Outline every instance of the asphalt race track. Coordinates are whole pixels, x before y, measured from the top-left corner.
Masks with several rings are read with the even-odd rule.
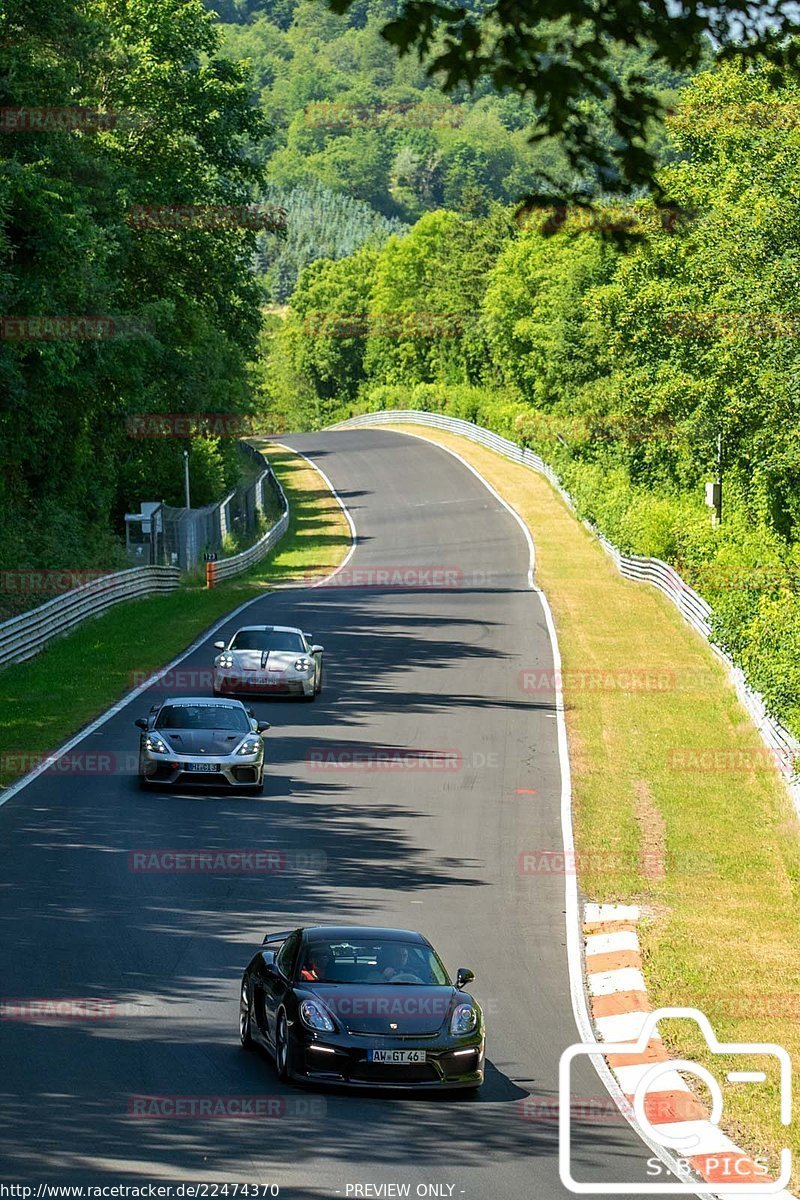
[[[437,1195],[483,1200],[547,1200],[568,1195],[558,1179],[556,1106],[559,1052],[578,1038],[570,1000],[565,943],[563,874],[519,872],[520,853],[561,849],[557,728],[552,692],[522,690],[520,671],[552,671],[551,650],[540,600],[528,587],[528,548],[517,522],[466,468],[440,448],[387,431],[362,429],[289,438],[327,473],[353,516],[359,543],[347,569],[408,569],[417,587],[361,586],[346,572],[338,585],[278,592],[259,600],[180,664],[182,673],[209,669],[213,640],[248,622],[299,624],[325,646],[325,689],[316,703],[252,701],[255,714],[274,725],[268,737],[269,773],[263,797],[139,793],[132,765],[139,734],[132,724],[160,694],[158,688],[134,700],[80,744],[86,768],[45,773],[0,807],[1,997],[18,1018],[0,1021],[0,1181],[23,1183],[243,1182],[279,1185],[282,1197]],[[489,1022],[487,1081],[479,1097],[320,1091],[278,1085],[270,1059],[241,1051],[236,1032],[241,970],[266,931],[325,921],[410,926],[429,936],[451,970],[469,965]],[[624,1122],[612,1117],[609,1100],[591,1065],[576,1071],[576,1173],[588,1181],[645,1180],[648,1151]],[[151,850],[280,850],[275,871],[136,871],[134,853]],[[91,998],[110,1002],[98,1014],[34,1021],[20,1000]],[[174,1098],[223,1098],[218,1116],[171,1115]],[[260,1098],[268,1114],[248,1119],[235,1114],[237,1099]],[[378,770],[375,754],[407,751],[406,765]],[[430,586],[430,567],[446,568],[443,586]],[[93,761],[114,763],[113,770],[88,770]],[[334,748],[339,766],[318,762]],[[361,750],[368,765],[346,765]],[[584,1119],[593,1103],[600,1119]]]

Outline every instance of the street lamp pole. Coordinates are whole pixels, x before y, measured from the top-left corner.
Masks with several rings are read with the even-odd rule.
[[[191,509],[190,494],[189,461],[189,453],[188,449],[184,449],[183,453],[184,461],[184,478],[185,500],[185,508]]]

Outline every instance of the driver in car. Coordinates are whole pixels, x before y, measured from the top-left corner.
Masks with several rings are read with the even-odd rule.
[[[390,944],[384,947],[380,957],[381,979],[385,982],[423,982],[420,978],[412,969],[409,950],[405,945]]]
[[[310,948],[307,956],[299,974],[301,980],[308,982],[321,981],[328,979],[331,967],[334,961],[334,957],[329,947],[323,945]]]

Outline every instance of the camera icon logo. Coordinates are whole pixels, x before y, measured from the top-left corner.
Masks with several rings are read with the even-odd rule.
[[[604,1181],[583,1182],[573,1178],[571,1159],[572,1131],[571,1079],[572,1063],[577,1058],[602,1059],[610,1055],[645,1055],[649,1043],[657,1034],[658,1023],[665,1018],[691,1019],[696,1022],[711,1052],[721,1055],[759,1056],[778,1060],[780,1121],[785,1127],[791,1124],[791,1060],[786,1050],[776,1043],[720,1043],[707,1017],[698,1009],[683,1007],[665,1007],[646,1014],[637,1041],[577,1043],[567,1048],[561,1056],[559,1067],[559,1173],[563,1186],[575,1194],[633,1195],[651,1194],[696,1196],[699,1184],[686,1177],[693,1174],[689,1161],[694,1156],[706,1156],[709,1143],[708,1133],[727,1141],[718,1129],[723,1113],[723,1097],[719,1082],[706,1067],[690,1061],[671,1059],[650,1063],[634,1068],[639,1076],[627,1116],[646,1140],[664,1154],[664,1164],[655,1174],[671,1175],[670,1181],[644,1180],[640,1182]],[[654,1125],[644,1108],[649,1093],[658,1090],[658,1078],[677,1071],[693,1075],[707,1085],[711,1098],[711,1111],[706,1120],[672,1121]],[[792,1151],[785,1146],[780,1152],[780,1176],[754,1180],[751,1174],[737,1182],[715,1182],[711,1185],[716,1196],[754,1196],[775,1194],[788,1186],[792,1167]],[[767,1077],[763,1071],[729,1071],[725,1078],[730,1084],[766,1083]],[[686,1180],[680,1183],[675,1175]]]

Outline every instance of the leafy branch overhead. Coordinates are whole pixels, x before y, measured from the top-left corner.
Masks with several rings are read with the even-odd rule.
[[[555,138],[562,146],[578,178],[574,194],[588,190],[628,191],[647,186],[663,197],[656,179],[657,159],[649,140],[655,123],[664,115],[664,104],[653,82],[653,70],[694,71],[715,52],[742,61],[764,56],[774,65],[776,83],[783,67],[795,67],[800,48],[788,39],[800,28],[800,12],[794,3],[779,0],[764,4],[733,0],[707,5],[694,0],[536,0],[499,0],[492,4],[476,0],[458,7],[429,0],[403,0],[398,15],[383,26],[382,36],[404,56],[415,51],[448,92],[489,82],[501,93],[512,93],[531,103],[538,119],[531,131],[532,140]],[[643,68],[619,78],[608,52],[614,43],[644,53]],[[593,125],[586,98],[604,103],[615,135],[611,147]],[[332,12],[347,13],[356,0],[327,0]]]

